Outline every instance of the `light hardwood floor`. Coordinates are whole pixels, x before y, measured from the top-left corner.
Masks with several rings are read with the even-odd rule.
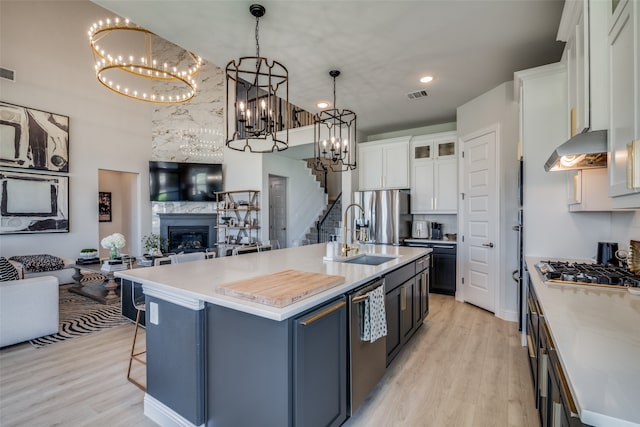
[[[388,369],[383,379],[356,415],[345,426],[539,426],[534,404],[526,351],[520,344],[516,324],[499,320],[491,314],[470,305],[456,302],[450,297],[431,295],[431,310],[427,321]],[[143,392],[125,379],[134,325],[126,325],[36,349],[25,343],[0,350],[0,426],[151,426],[156,425],[143,415]],[[139,370],[135,375],[145,375]]]
[[[349,427],[374,426],[472,426],[477,427],[518,426],[529,427],[540,426],[534,402],[526,348],[521,347],[517,324],[500,320],[490,313],[471,305],[455,301],[452,297],[430,294],[430,312],[426,321],[413,338],[388,367],[386,374],[362,407],[345,425]]]

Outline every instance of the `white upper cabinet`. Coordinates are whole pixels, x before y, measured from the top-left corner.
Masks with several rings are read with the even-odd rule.
[[[610,29],[608,37],[610,75],[609,90],[610,100],[609,145],[609,193],[613,198],[614,207],[640,207],[640,170],[640,39],[640,1],[620,0],[611,2],[610,19]]]
[[[409,142],[412,137],[401,137],[358,144],[358,150],[359,190],[365,190],[388,189],[404,189],[409,188]]]
[[[561,21],[556,39],[566,42],[562,60],[567,65],[568,93],[568,110],[570,137],[587,130],[602,130],[608,127],[609,108],[608,89],[607,84],[609,77],[607,44],[608,20],[608,0],[567,0],[564,6]]]
[[[457,158],[456,141],[457,137],[455,132],[441,133],[414,137],[411,142],[411,210],[413,214],[436,213],[457,213]]]
[[[604,211],[613,211],[612,198],[608,197],[607,173],[607,169],[602,168],[591,169],[567,171],[568,207],[568,211],[573,212]]]

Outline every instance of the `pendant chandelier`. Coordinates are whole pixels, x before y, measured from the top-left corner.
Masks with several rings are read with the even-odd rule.
[[[168,42],[151,32],[129,21],[117,17],[113,19],[100,20],[92,25],[88,31],[90,44],[93,52],[96,76],[101,84],[115,92],[133,99],[160,104],[174,104],[186,102],[195,97],[197,84],[194,77],[200,70],[202,61],[200,57],[173,44]]]
[[[333,108],[321,111],[314,118],[314,135],[315,169],[319,171],[326,170],[326,164],[334,172],[343,172],[356,169],[357,165],[356,148],[356,115],[353,111],[336,109],[336,79],[341,73],[337,70],[333,70],[328,73],[333,79]]]
[[[256,49],[256,57],[241,57],[238,61],[233,60],[226,65],[227,112],[226,145],[231,149],[256,153],[263,153],[286,150],[288,146],[288,132],[291,121],[288,105],[288,70],[280,63],[260,56],[259,37],[259,20],[265,13],[265,8],[257,3],[249,7],[250,12],[256,19],[255,31]]]

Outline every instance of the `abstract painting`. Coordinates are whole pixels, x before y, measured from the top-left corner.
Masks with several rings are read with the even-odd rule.
[[[69,117],[25,107],[15,105],[0,101],[0,166],[60,172],[69,172]]]
[[[69,232],[69,176],[50,175],[0,170],[0,234],[54,233]]]

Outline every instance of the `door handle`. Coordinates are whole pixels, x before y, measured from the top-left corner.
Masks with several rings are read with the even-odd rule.
[[[494,244],[492,243],[483,243],[482,246],[492,248],[494,247]]]
[[[520,281],[520,279],[519,270],[514,270],[512,273],[512,279],[517,283],[521,282]]]
[[[343,300],[333,305],[305,320],[300,322],[303,326],[307,326],[318,320],[335,311],[341,308],[347,304]]]
[[[401,289],[401,311],[405,311],[407,307],[407,298],[406,289],[407,288],[403,287]]]

